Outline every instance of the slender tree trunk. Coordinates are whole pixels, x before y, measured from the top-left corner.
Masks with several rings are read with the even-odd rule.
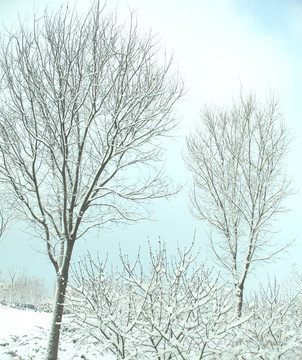
[[[58,354],[59,342],[61,333],[61,329],[63,314],[65,302],[65,297],[68,281],[69,269],[71,258],[74,242],[70,242],[67,249],[65,256],[64,261],[61,272],[57,273],[55,298],[53,310],[53,315],[49,335],[48,344],[46,352],[45,360],[58,360]]]
[[[55,303],[54,301],[53,315],[50,330],[47,350],[45,360],[57,360],[58,356],[58,349],[61,329],[64,305],[67,282],[66,274],[58,275],[57,273]]]
[[[242,314],[243,300],[243,284],[238,285],[235,290],[236,291],[235,295],[236,299],[236,309],[238,318],[241,318]]]

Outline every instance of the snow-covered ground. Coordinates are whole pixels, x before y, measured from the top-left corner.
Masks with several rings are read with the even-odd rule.
[[[47,339],[47,334],[51,319],[51,314],[47,313],[41,313],[16,309],[7,307],[0,305],[0,360],[43,360]],[[61,337],[59,360],[92,360],[96,359],[103,360],[115,360],[111,355],[101,356],[97,346],[90,344],[77,344],[76,339],[66,332]],[[64,323],[68,323],[68,318],[66,318]]]
[[[0,339],[7,336],[12,335],[25,335],[35,331],[39,328],[46,329],[49,327],[50,320],[52,315],[48,313],[39,313],[31,311],[25,311],[12,308],[6,307],[0,305]]]

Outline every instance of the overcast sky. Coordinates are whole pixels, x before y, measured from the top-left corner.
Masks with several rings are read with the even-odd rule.
[[[139,25],[144,32],[150,29],[160,37],[163,45],[174,54],[174,60],[188,90],[185,96],[177,106],[178,115],[181,120],[177,138],[170,144],[167,153],[167,170],[175,183],[189,183],[190,178],[184,166],[181,155],[184,144],[184,135],[188,134],[198,120],[200,110],[205,104],[218,105],[230,105],[233,98],[239,97],[241,86],[245,93],[252,91],[262,97],[272,89],[279,97],[285,123],[292,133],[293,139],[292,147],[287,159],[287,173],[293,180],[295,187],[299,189],[302,179],[301,163],[302,155],[302,111],[301,107],[302,81],[302,1],[286,0],[154,0],[120,0],[119,2],[107,0],[108,8],[117,6],[121,18],[128,16],[130,10],[137,10]],[[133,225],[125,229],[119,228],[92,234],[76,245],[75,259],[88,248],[101,254],[108,252],[112,263],[117,263],[119,244],[126,253],[133,253],[140,245],[145,253],[147,240],[155,243],[159,236],[167,242],[168,250],[175,251],[178,242],[181,247],[190,242],[196,229],[196,248],[200,248],[202,260],[206,260],[209,256],[206,244],[207,226],[193,219],[189,210],[188,186],[175,198],[154,204],[154,217],[157,221]],[[54,272],[46,255],[36,252],[45,250],[37,240],[32,240],[15,226],[0,243],[0,269],[3,273],[12,265],[28,269],[29,275],[45,277],[50,285],[54,278]],[[292,211],[281,217],[275,228],[280,231],[276,236],[276,240],[285,241],[296,239],[296,245],[286,254],[287,258],[270,265],[259,268],[248,282],[251,288],[267,277],[267,272],[283,279],[289,271],[292,264],[296,263],[301,267],[302,243],[301,218],[302,198],[300,190],[297,195],[288,200],[287,205]],[[30,17],[34,10],[43,10],[48,2],[44,0],[0,0],[1,26],[9,28],[21,18]],[[76,5],[79,12],[85,12],[90,2],[86,0],[69,1],[70,6]],[[56,9],[63,1],[53,0],[48,7]]]

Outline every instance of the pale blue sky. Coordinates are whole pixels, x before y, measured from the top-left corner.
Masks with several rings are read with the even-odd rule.
[[[272,89],[279,95],[281,108],[284,114],[284,121],[292,132],[294,139],[291,151],[287,158],[288,174],[293,178],[295,187],[300,187],[302,176],[300,161],[302,157],[302,114],[300,97],[302,92],[302,1],[262,0],[253,1],[237,0],[120,0],[118,8],[122,18],[127,15],[128,9],[137,9],[139,24],[143,30],[150,28],[162,38],[163,45],[174,52],[174,59],[185,82],[188,92],[182,101],[177,105],[178,115],[182,119],[178,133],[178,138],[170,143],[167,153],[167,170],[175,183],[189,181],[189,176],[184,166],[181,155],[184,144],[184,134],[188,133],[197,121],[200,108],[205,104],[227,105],[239,95],[241,83],[245,92],[254,91],[262,96]],[[140,244],[145,253],[147,239],[154,243],[160,237],[167,242],[168,249],[172,252],[176,249],[178,243],[183,246],[191,241],[195,228],[197,232],[196,248],[201,248],[201,259],[207,259],[206,234],[207,226],[193,219],[189,211],[188,187],[179,196],[154,204],[154,217],[159,221],[139,223],[125,229],[120,228],[88,235],[86,239],[77,244],[74,259],[87,248],[102,254],[108,252],[112,263],[116,263],[119,241],[123,250],[129,253],[134,252]],[[35,240],[28,240],[28,236],[16,229],[12,229],[0,244],[0,269],[4,272],[9,266],[19,264],[20,269],[27,268],[29,274],[45,277],[50,284],[55,277],[47,256],[34,252],[33,247],[44,251],[43,245]],[[268,271],[282,279],[289,272],[291,264],[295,262],[301,267],[302,243],[302,232],[300,228],[302,196],[300,192],[286,202],[292,211],[280,217],[277,228],[281,230],[275,237],[279,241],[296,239],[296,246],[289,251],[288,258],[258,269],[249,281],[250,288],[257,286],[258,280],[265,279]],[[9,28],[17,18],[32,13],[33,8],[43,9],[48,1],[17,0],[7,1],[0,0],[1,21]],[[78,0],[76,5],[81,12],[86,8],[90,1]],[[50,7],[58,7],[61,1],[53,0]],[[114,7],[117,1],[107,0],[108,7]],[[68,4],[73,5],[74,1],[70,0]]]

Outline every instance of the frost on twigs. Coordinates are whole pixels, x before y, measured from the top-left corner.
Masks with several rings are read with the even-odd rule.
[[[234,328],[242,324],[238,322],[233,310],[233,302],[231,292],[226,291],[218,278],[213,276],[212,272],[206,268],[204,264],[195,265],[192,246],[185,252],[179,251],[178,257],[168,259],[165,245],[160,242],[157,251],[150,248],[149,272],[145,272],[139,255],[133,265],[126,256],[121,256],[123,270],[120,274],[110,273],[105,273],[105,264],[98,260],[94,261],[89,255],[73,269],[73,279],[71,287],[74,295],[71,302],[76,322],[81,325],[83,335],[97,340],[102,351],[111,351],[119,359],[201,359],[207,357],[225,359],[225,347],[231,343]]]
[[[249,321],[242,326],[237,343],[241,342],[245,346],[246,359],[260,359],[267,360],[274,359],[295,360],[300,358],[297,356],[302,354],[302,316],[301,291],[296,291],[289,294],[282,291],[276,280],[273,282],[269,282],[267,288],[261,287],[259,293],[252,298],[249,302],[251,304],[246,311],[249,315]]]
[[[149,248],[149,265],[144,267],[139,254],[132,263],[126,255],[121,255],[122,272],[106,272],[106,261],[94,260],[89,254],[73,268],[72,284],[69,293],[69,309],[74,315],[78,336],[84,342],[93,341],[100,354],[111,352],[117,359],[138,360],[166,360],[171,359],[198,360],[196,359],[225,360],[235,359],[242,360],[296,360],[302,351],[302,320],[301,291],[282,293],[276,282],[269,284],[268,288],[261,287],[259,292],[244,303],[242,317],[238,319],[234,306],[232,289],[203,264],[196,264],[196,255],[193,251],[193,245],[184,251],[179,250],[177,257],[169,257],[164,242],[160,241],[156,250]]]

